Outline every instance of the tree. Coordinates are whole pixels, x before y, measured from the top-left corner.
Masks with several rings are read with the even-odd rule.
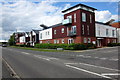
[[[15,45],[15,33],[13,33],[10,37],[9,42],[10,47],[11,46]]]

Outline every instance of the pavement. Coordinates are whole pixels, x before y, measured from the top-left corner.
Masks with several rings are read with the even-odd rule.
[[[92,50],[88,50],[80,52],[45,52],[28,50],[12,48],[8,47],[4,47],[3,49],[2,47],[2,56],[10,65],[14,71],[18,74],[20,78],[58,78],[68,78],[70,79],[75,78],[82,79],[80,80],[84,79],[82,78],[91,80],[95,79],[98,80],[102,79],[109,80],[120,80],[119,77],[120,73],[119,75],[120,70],[118,66],[119,58],[118,49],[120,49],[120,47],[104,48]],[[4,72],[4,69],[3,70]]]

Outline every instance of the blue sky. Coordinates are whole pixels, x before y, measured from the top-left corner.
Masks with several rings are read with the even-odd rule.
[[[71,5],[72,6],[73,6],[80,3],[93,7],[97,9],[98,11],[103,10],[108,10],[113,14],[118,14],[118,10],[117,12],[118,6],[118,2],[59,2],[53,5],[58,6],[64,6],[62,5],[70,3]]]
[[[96,21],[102,22],[106,22],[111,19],[115,19],[117,22],[118,14],[118,3],[116,2],[51,2],[48,0],[37,2],[38,0],[30,1],[19,1],[19,0],[14,3],[13,2],[9,2],[5,0],[3,1],[4,5],[0,6],[2,11],[2,13],[0,13],[0,21],[2,25],[2,27],[0,27],[0,32],[2,29],[2,33],[0,33],[0,39],[9,39],[10,34],[11,34],[16,31],[16,30],[21,32],[22,31],[31,31],[33,29],[41,29],[39,25],[42,24],[46,24],[44,25],[50,26],[59,23],[63,20],[63,16],[61,12],[63,10],[73,6],[80,3],[93,7],[97,9],[97,11],[95,11],[95,16]],[[37,1],[35,2],[33,1]],[[5,34],[2,34],[3,33]]]

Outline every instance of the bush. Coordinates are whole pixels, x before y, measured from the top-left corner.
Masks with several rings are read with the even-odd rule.
[[[120,46],[120,43],[108,43],[107,46],[110,47],[116,46]]]
[[[78,43],[76,44],[72,43],[74,44],[35,44],[34,48],[35,47],[36,48],[49,49],[53,49],[62,48],[66,50],[84,50],[89,48],[89,49],[93,48],[91,49],[95,48],[95,45],[91,44],[86,44],[88,45]]]

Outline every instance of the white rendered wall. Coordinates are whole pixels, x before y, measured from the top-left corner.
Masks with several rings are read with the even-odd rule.
[[[39,40],[44,40],[51,39],[52,39],[52,28],[48,28],[50,29],[44,29],[46,30],[39,31]],[[41,33],[42,35],[42,39],[41,38]],[[49,36],[48,34],[49,31]],[[46,33],[47,33],[47,34],[46,35]]]
[[[120,28],[117,28],[117,33],[118,43],[120,43]]]
[[[116,30],[117,32],[116,28],[106,25],[95,23],[96,33],[96,37],[105,37],[116,38],[116,32],[117,34]],[[108,29],[108,35],[106,35],[106,29]],[[112,30],[114,30],[114,37],[112,34]],[[100,33],[99,31],[100,29]]]
[[[20,43],[24,43],[25,41],[25,36],[22,36],[18,39],[20,39]]]

